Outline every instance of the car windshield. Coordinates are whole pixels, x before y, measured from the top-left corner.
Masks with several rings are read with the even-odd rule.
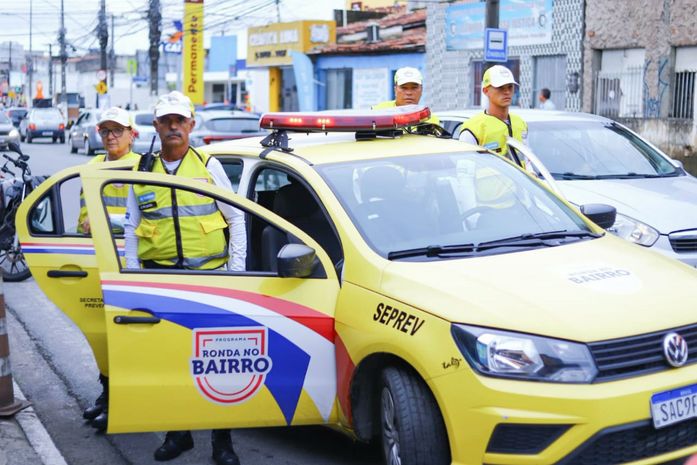
[[[259,132],[259,120],[255,118],[217,118],[209,120],[205,123],[205,127],[211,131],[222,132]]]
[[[62,119],[62,115],[61,115],[60,111],[47,109],[48,110],[37,110],[32,113],[32,118],[36,120],[42,120],[53,121]]]
[[[589,179],[676,176],[682,173],[664,157],[637,136],[617,124],[600,122],[530,122],[529,127],[528,142],[533,151],[541,160],[556,179]]]
[[[544,247],[596,237],[588,228],[583,220],[560,200],[521,171],[498,157],[486,153],[463,152],[444,154],[433,154],[321,165],[317,169],[332,189],[368,244],[378,253],[391,259],[419,256],[423,259],[517,251],[532,247]],[[534,236],[554,233],[554,241]]]
[[[143,114],[136,114],[134,120],[135,125],[151,126],[153,125],[154,115],[151,113],[145,113]]]

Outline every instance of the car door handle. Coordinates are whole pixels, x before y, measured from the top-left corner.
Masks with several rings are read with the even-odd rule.
[[[55,278],[72,277],[83,278],[88,276],[88,273],[85,271],[78,271],[72,270],[74,271],[60,270],[49,270],[46,275],[50,278]]]
[[[128,316],[116,316],[113,320],[115,324],[158,324],[161,320],[160,318],[152,316],[148,317]]]

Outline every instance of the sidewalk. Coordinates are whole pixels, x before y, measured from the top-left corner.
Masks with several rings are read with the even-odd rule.
[[[56,447],[51,438],[31,406],[8,418],[0,418],[0,465],[42,465],[67,465],[63,457]],[[14,383],[14,394],[17,399],[25,400],[24,396],[18,385]]]

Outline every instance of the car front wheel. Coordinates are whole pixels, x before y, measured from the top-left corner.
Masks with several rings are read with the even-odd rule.
[[[447,434],[437,403],[426,384],[413,373],[401,367],[388,367],[382,373],[380,395],[380,421],[383,456],[386,465],[446,465],[451,463],[450,452]]]

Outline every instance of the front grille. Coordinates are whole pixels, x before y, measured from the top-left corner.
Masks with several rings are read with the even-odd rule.
[[[543,451],[564,433],[570,427],[568,425],[506,424],[500,424],[495,427],[486,450],[490,453],[521,454],[537,454]]]
[[[669,366],[665,358],[663,348],[663,340],[666,334],[677,331],[686,341],[690,350],[687,365],[697,361],[697,323],[693,325],[624,338],[590,343],[589,347],[594,358],[599,372],[594,382],[600,382],[665,370],[674,368]]]
[[[680,253],[693,252],[697,252],[697,231],[684,231],[680,232],[669,234],[669,239],[671,246],[675,252]]]
[[[555,465],[610,465],[627,463],[660,455],[695,445],[697,441],[697,422],[693,421],[680,423],[657,430],[653,426],[651,422],[646,421],[637,423],[610,428],[599,432],[566,457]]]

